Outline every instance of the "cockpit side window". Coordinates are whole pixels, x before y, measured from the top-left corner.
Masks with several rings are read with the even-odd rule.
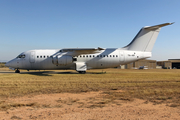
[[[20,54],[20,55],[15,58],[25,58],[25,54]]]

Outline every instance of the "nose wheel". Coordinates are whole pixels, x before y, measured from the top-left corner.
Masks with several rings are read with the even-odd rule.
[[[17,69],[16,68],[15,73],[20,73],[20,71],[21,70]]]

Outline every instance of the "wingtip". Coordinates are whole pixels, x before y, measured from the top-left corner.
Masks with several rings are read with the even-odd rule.
[[[105,50],[103,48],[99,47],[98,46],[98,50]]]

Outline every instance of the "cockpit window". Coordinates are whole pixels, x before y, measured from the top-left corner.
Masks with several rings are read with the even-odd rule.
[[[22,55],[17,56],[17,58],[25,58],[25,54],[20,54]]]

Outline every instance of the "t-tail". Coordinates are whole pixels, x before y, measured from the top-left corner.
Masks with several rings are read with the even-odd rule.
[[[174,23],[166,23],[162,24],[153,26],[147,26],[142,28],[132,41],[131,43],[124,47],[124,49],[129,50],[136,51],[151,52],[153,48],[155,42],[160,31],[161,27],[162,27],[173,24]]]

